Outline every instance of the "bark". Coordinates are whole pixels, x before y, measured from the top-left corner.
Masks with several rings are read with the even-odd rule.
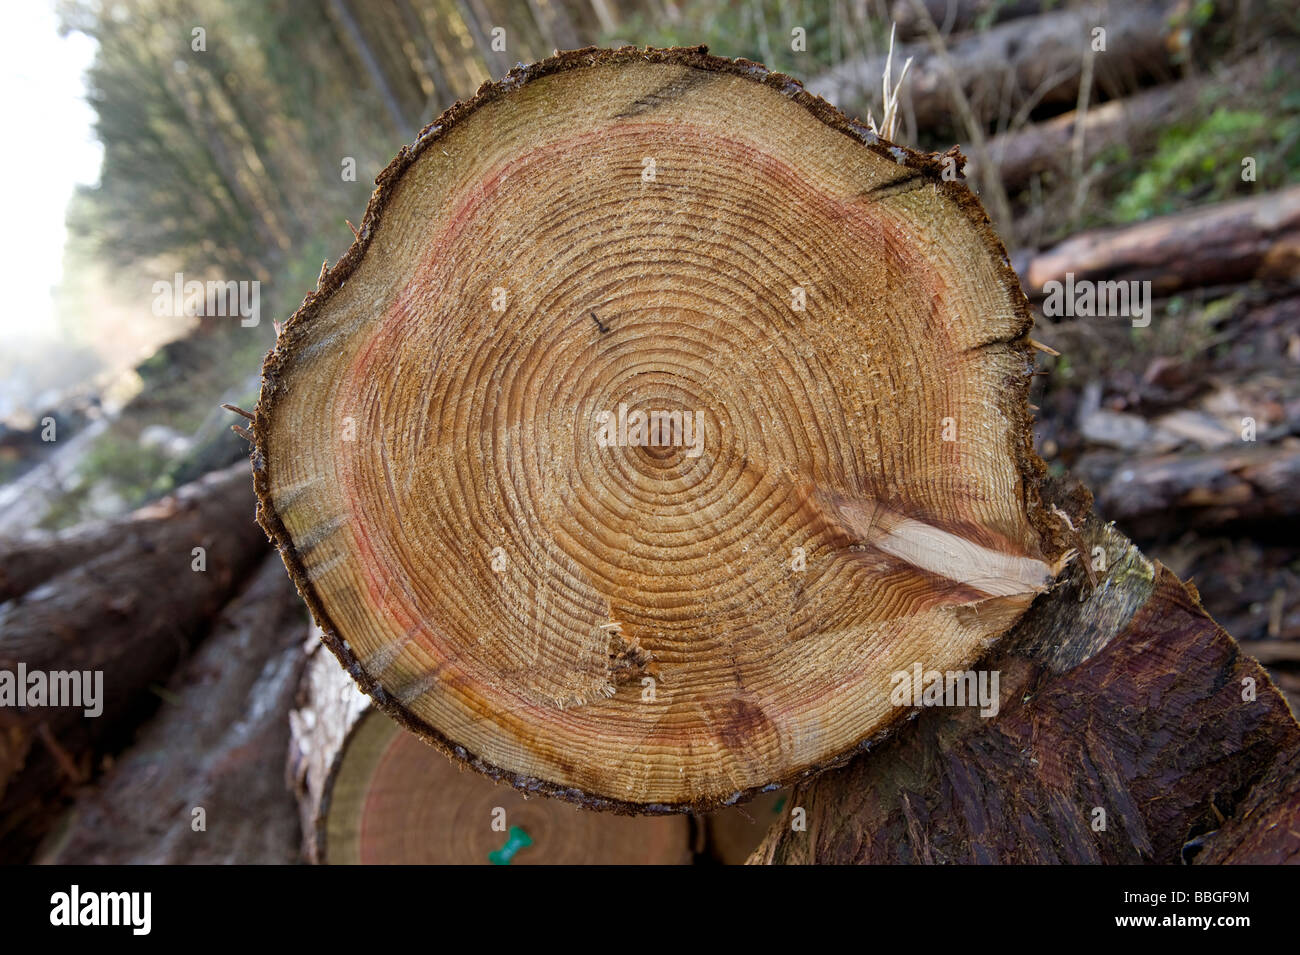
[[[202,645],[167,684],[166,701],[125,753],[94,787],[82,795],[36,856],[39,862],[61,864],[287,864],[297,861],[301,844],[296,803],[277,768],[289,743],[289,717],[306,657],[303,646],[310,634],[308,616],[278,557],[270,556],[245,589],[225,607]]]
[[[246,464],[238,464],[185,487],[182,491],[85,536],[85,552],[78,557],[71,542],[81,538],[50,536],[43,547],[28,540],[33,567],[69,561],[35,587],[32,574],[10,578],[9,591],[21,592],[0,606],[0,670],[16,673],[21,663],[27,672],[88,671],[102,673],[102,714],[88,719],[82,707],[0,707],[0,858],[20,858],[42,832],[70,786],[87,781],[102,754],[113,750],[158,701],[150,688],[163,682],[266,550],[266,538],[249,519],[254,508]],[[206,571],[193,570],[196,546],[205,549]]]
[[[633,813],[708,811],[820,770],[896,725],[886,686],[892,658],[927,646],[947,666],[970,662],[1047,586],[1069,548],[1060,521],[1039,502],[1028,401],[1030,312],[974,194],[944,177],[940,159],[883,142],[781,76],[693,49],[571,52],[517,71],[442,116],[382,174],[356,243],[285,327],[268,359],[254,425],[260,512],[336,657],[385,713],[450,756],[522,790]],[[637,406],[696,424],[638,441],[626,413]],[[499,289],[509,301],[483,321]],[[908,387],[891,377],[906,363]],[[546,97],[524,90],[544,80]]]
[[[1100,8],[1066,10],[1000,24],[987,31],[950,38],[947,51],[956,77],[979,123],[990,125],[1004,114],[1046,106],[1076,103],[1084,60],[1094,26],[1106,29],[1106,53],[1096,55],[1094,81],[1099,89],[1113,97],[1132,90],[1144,79],[1166,80],[1172,77],[1169,15],[1171,4],[1135,4],[1102,12]],[[917,128],[937,135],[969,133],[953,121],[958,112],[944,60],[927,43],[915,42],[895,46],[895,63],[914,60],[903,88],[901,111],[913,111]],[[848,110],[865,114],[870,105],[879,114],[877,98],[886,58],[884,54],[847,61],[808,83],[809,90]]]
[[[1196,592],[1160,564],[1147,561],[1121,534],[1091,518],[1081,529],[1086,554],[1101,546],[1108,564],[1094,590],[1078,565],[1061,585],[1042,598],[979,667],[1000,673],[1000,710],[988,719],[972,709],[921,709],[912,729],[853,763],[797,788],[781,821],[774,825],[751,863],[1090,863],[1274,862],[1294,858],[1300,849],[1300,794],[1295,781],[1300,728],[1266,673],[1201,609]],[[806,832],[790,828],[796,806],[806,811]]]
[[[683,816],[635,819],[591,812],[553,800],[531,799],[461,769],[369,705],[350,678],[322,648],[316,653],[303,679],[299,708],[291,714],[290,778],[298,797],[307,861],[326,864],[487,864],[492,853],[508,845],[509,834],[517,828],[527,833],[528,844],[514,853],[509,864],[688,864],[692,859],[689,821]],[[501,827],[492,827],[497,809]]]
[[[1126,146],[1131,153],[1139,150],[1172,124],[1203,116],[1206,91],[1214,91],[1220,96],[1230,90],[1234,98],[1247,99],[1257,96],[1276,72],[1294,73],[1299,67],[1295,51],[1285,48],[1264,51],[1205,76],[1199,76],[1142,90],[1131,95],[1071,112],[991,138],[987,150],[1003,186],[1009,191],[1023,189],[1036,175],[1054,174],[1062,181],[1076,175],[1076,168],[1088,168],[1097,157],[1117,146]],[[967,161],[966,175],[973,180],[980,174],[974,157]]]

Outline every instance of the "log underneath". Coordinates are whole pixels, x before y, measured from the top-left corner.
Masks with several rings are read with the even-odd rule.
[[[86,673],[103,681],[99,715],[86,717],[87,706],[0,705],[0,859],[23,860],[52,820],[70,788],[91,778],[100,755],[123,743],[134,726],[151,713],[159,700],[150,687],[162,684],[268,548],[264,536],[248,517],[255,503],[247,485],[248,465],[239,464],[183,488],[179,493],[93,531],[66,536],[28,537],[10,547],[9,600],[0,605],[0,668],[10,680],[22,664],[27,674]],[[26,550],[39,575],[29,574],[14,552]],[[205,570],[196,570],[194,548],[202,547]],[[68,549],[79,540],[87,545],[79,563],[76,551]]]
[[[286,864],[298,861],[301,839],[295,802],[279,770],[289,741],[289,717],[306,657],[303,648],[311,632],[306,612],[279,559],[272,556],[223,611],[202,645],[167,684],[167,701],[104,778],[82,796],[36,856],[39,862],[61,864]]]
[[[1039,502],[1028,404],[1030,314],[1002,246],[967,187],[944,180],[939,159],[880,141],[784,76],[691,49],[570,52],[513,73],[427,128],[381,176],[357,242],[286,325],[267,363],[255,423],[258,510],[337,657],[384,712],[445,752],[520,789],[629,812],[708,810],[816,771],[888,731],[900,714],[889,702],[889,674],[920,656],[947,667],[967,664],[1008,627],[1057,572],[1069,550],[1058,521]]]
[[[293,735],[290,762],[306,835],[304,851],[310,862],[339,864],[686,864],[692,860],[689,821],[683,817],[633,819],[596,813],[551,800],[527,798],[456,765],[373,708],[334,661],[321,652],[312,663],[303,684],[303,706],[292,714]]]
[[[996,716],[984,719],[974,709],[922,709],[913,728],[866,757],[795,789],[786,812],[750,861],[764,863],[1179,863],[1192,861],[1279,862],[1300,853],[1300,790],[1296,774],[1300,728],[1266,674],[1201,609],[1195,592],[1160,564],[1149,562],[1118,532],[1091,520],[1082,530],[1088,549],[1102,547],[1108,568],[1093,591],[1080,568],[1039,601],[980,667],[1000,674],[1001,707]],[[791,830],[791,811],[805,809],[806,831]]]

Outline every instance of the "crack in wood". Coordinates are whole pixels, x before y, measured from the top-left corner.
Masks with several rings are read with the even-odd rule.
[[[701,71],[687,68],[676,77],[637,99],[625,110],[614,115],[616,119],[625,119],[651,112],[699,87],[709,79],[709,75]]]

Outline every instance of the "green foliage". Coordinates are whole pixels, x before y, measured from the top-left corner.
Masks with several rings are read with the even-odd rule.
[[[1175,211],[1194,201],[1215,201],[1284,184],[1300,164],[1300,114],[1277,118],[1255,110],[1235,110],[1221,106],[1204,119],[1171,125],[1159,137],[1156,153],[1117,200],[1115,208],[1117,221],[1130,221]],[[1242,181],[1243,157],[1255,158],[1257,182]]]
[[[80,476],[84,484],[89,485],[99,482],[106,482],[123,498],[129,507],[138,506],[153,497],[166,493],[172,489],[164,477],[169,459],[161,451],[143,446],[125,435],[110,433],[105,435],[89,449],[81,465]]]

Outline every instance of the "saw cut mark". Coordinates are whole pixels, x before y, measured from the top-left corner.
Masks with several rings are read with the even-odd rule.
[[[674,78],[666,82],[651,92],[640,97],[624,110],[615,115],[615,119],[625,119],[651,112],[683,96],[708,82],[710,76],[703,71],[687,68]]]

